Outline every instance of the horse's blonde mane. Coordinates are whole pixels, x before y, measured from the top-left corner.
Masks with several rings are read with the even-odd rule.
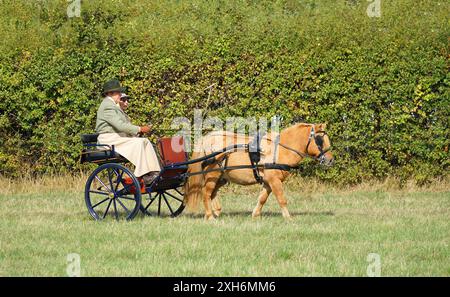
[[[314,125],[315,124],[307,123],[297,123],[293,125],[286,128],[281,131],[282,132],[287,132],[291,130],[296,129],[300,127],[310,127]]]

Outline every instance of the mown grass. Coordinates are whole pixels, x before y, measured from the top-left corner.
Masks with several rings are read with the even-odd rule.
[[[3,190],[0,194],[0,276],[66,276],[68,253],[78,253],[81,258],[81,275],[86,276],[365,276],[369,263],[366,258],[370,252],[381,255],[381,276],[450,276],[450,227],[448,219],[450,215],[450,192],[445,184],[431,187],[398,189],[379,184],[362,186],[340,190],[314,182],[309,182],[293,179],[287,184],[288,202],[293,219],[290,223],[282,219],[276,200],[271,196],[263,211],[262,220],[252,220],[250,216],[256,201],[258,186],[244,188],[231,186],[220,192],[225,213],[214,222],[205,222],[201,215],[183,214],[176,219],[143,217],[139,215],[133,222],[91,221],[84,204],[82,188],[63,187],[64,182],[44,190],[46,183],[37,183],[27,191],[8,191],[3,180]],[[67,183],[82,185],[82,179],[74,179]]]

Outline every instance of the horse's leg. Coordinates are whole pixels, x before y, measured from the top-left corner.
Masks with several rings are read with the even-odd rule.
[[[205,210],[205,219],[208,220],[214,219],[211,202],[211,196],[215,189],[220,175],[220,173],[218,177],[216,173],[208,173],[205,177],[205,184],[203,190],[203,198]]]
[[[268,185],[264,184],[264,186],[262,190],[259,195],[257,204],[252,213],[252,217],[255,218],[259,217],[261,214],[261,210],[272,190],[271,189]]]
[[[281,208],[283,217],[287,219],[291,219],[291,217],[287,208],[287,201],[284,195],[284,193],[281,180],[277,178],[272,178],[269,182],[270,187],[275,195]]]
[[[219,198],[215,197],[212,197],[212,202],[211,200],[213,212],[216,217],[217,217],[221,214],[222,208],[220,203]]]
[[[227,183],[227,181],[222,179],[218,181],[215,188],[211,194],[212,206],[214,215],[217,217],[221,214],[222,209],[221,204],[218,197],[216,196],[219,189],[220,188]]]

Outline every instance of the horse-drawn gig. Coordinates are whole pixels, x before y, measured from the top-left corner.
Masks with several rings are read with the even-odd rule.
[[[172,142],[177,141],[183,148],[183,137],[159,138],[157,145],[157,150],[162,170],[151,184],[146,185],[131,172],[131,163],[116,152],[113,145],[97,144],[98,134],[86,134],[81,136],[84,148],[81,155],[81,163],[87,162],[94,163],[99,165],[88,178],[85,187],[85,202],[91,216],[97,220],[105,219],[109,214],[118,219],[123,218],[131,220],[141,211],[147,215],[168,216],[175,217],[179,215],[185,207],[183,203],[183,187],[185,180],[184,174],[187,170],[187,165],[183,164],[187,161],[187,153],[183,150],[176,152],[172,149]]]
[[[187,205],[196,210],[199,201],[203,201],[206,219],[211,219],[220,214],[221,206],[216,196],[218,189],[228,182],[246,185],[261,183],[263,187],[252,215],[257,218],[260,214],[263,206],[271,192],[275,194],[285,218],[290,218],[281,183],[289,176],[289,171],[294,168],[305,158],[313,158],[325,165],[332,165],[333,157],[330,151],[331,145],[325,130],[325,124],[306,124],[300,123],[287,128],[278,133],[260,133],[250,136],[223,131],[212,132],[202,137],[195,147],[192,159],[188,161],[188,155],[184,149],[184,139],[178,136],[159,139],[156,146],[162,170],[150,184],[144,184],[143,180],[135,177],[130,168],[130,163],[116,152],[113,146],[97,143],[97,134],[82,135],[83,149],[80,162],[91,162],[99,165],[88,178],[85,189],[85,201],[90,214],[96,220],[103,220],[109,215],[117,219],[124,218],[131,221],[141,211],[147,215],[167,216],[174,217],[180,215]]]

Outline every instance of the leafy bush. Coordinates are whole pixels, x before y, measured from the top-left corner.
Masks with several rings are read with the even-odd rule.
[[[337,161],[336,167],[324,170],[306,162],[299,173],[341,183],[355,183],[369,179],[395,176],[403,180],[413,178],[421,183],[446,174],[449,164],[449,112],[450,108],[448,62],[448,1],[414,0],[382,1],[382,17],[370,19],[366,14],[366,1],[198,1],[167,1],[151,3],[142,0],[114,1],[81,1],[81,17],[67,18],[67,1],[23,1],[3,0],[0,9],[0,26],[5,35],[0,54],[0,174],[16,176],[30,169],[37,174],[82,169],[78,163],[81,147],[79,134],[93,132],[102,83],[109,78],[118,77],[136,100],[131,104],[129,112],[137,124],[152,122],[158,127],[160,136],[166,134],[172,119],[178,116],[193,117],[194,108],[207,109],[212,117],[282,115],[287,126],[293,119],[307,122],[327,122]],[[211,93],[207,87],[214,84]]]

